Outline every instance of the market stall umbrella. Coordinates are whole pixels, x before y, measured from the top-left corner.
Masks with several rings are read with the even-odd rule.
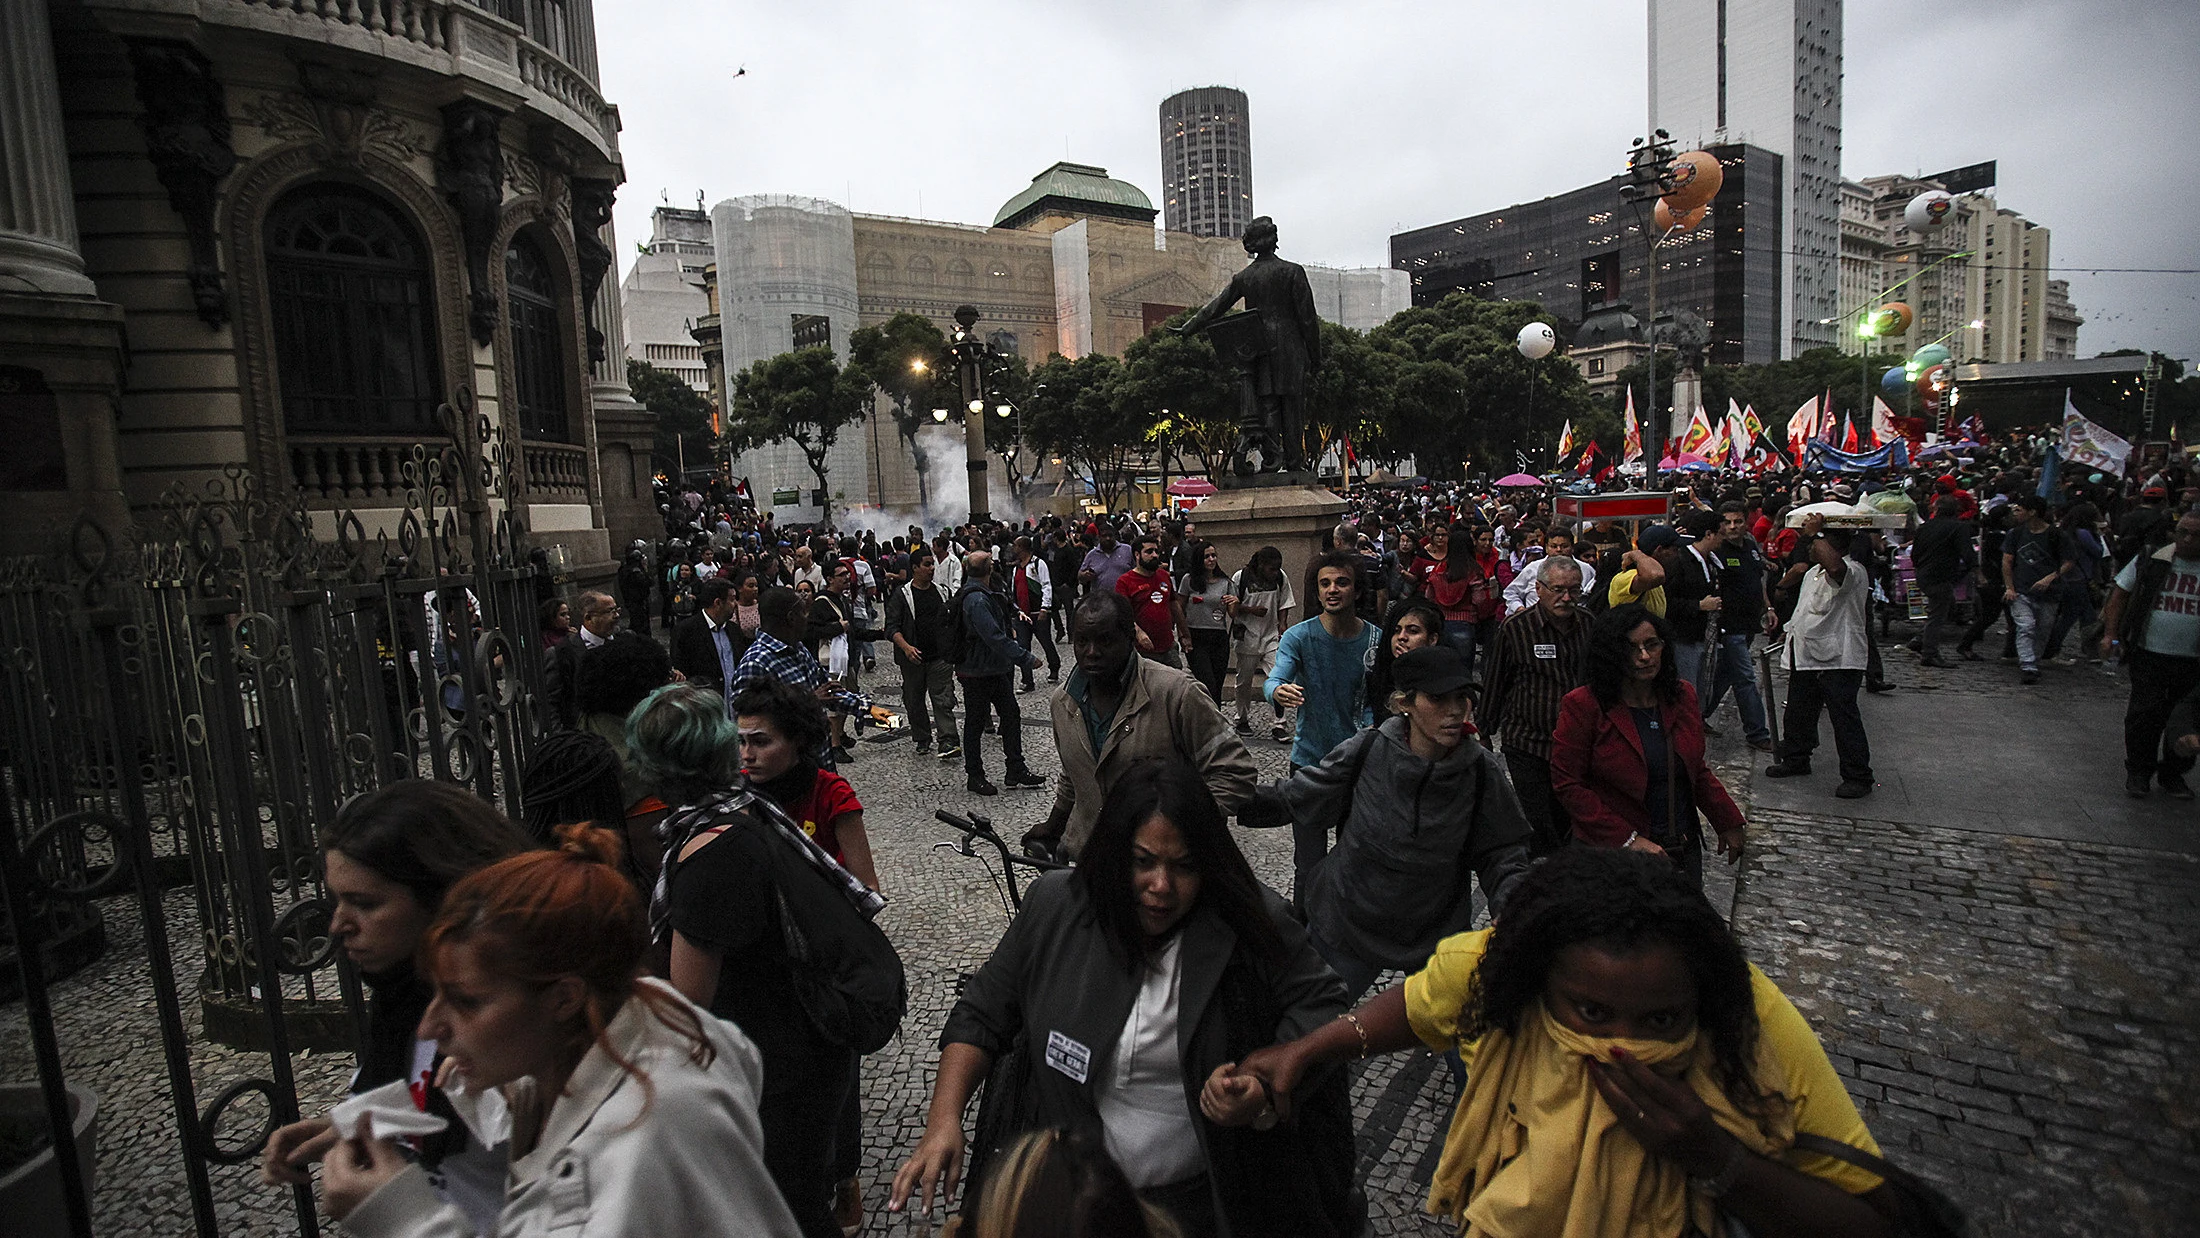
[[[1542,479],[1523,473],[1516,473],[1500,478],[1495,484],[1500,487],[1517,488],[1541,487],[1545,484]]]
[[[1214,483],[1204,478],[1194,477],[1184,477],[1171,482],[1167,488],[1169,494],[1182,497],[1206,497],[1217,493],[1217,488]]]

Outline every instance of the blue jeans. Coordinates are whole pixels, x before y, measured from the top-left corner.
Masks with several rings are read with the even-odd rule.
[[[1675,641],[1671,646],[1679,679],[1694,687],[1700,702],[1708,697],[1709,687],[1703,676],[1707,646],[1704,641],[1689,642]]]
[[[1758,683],[1756,665],[1751,649],[1752,637],[1746,633],[1726,633],[1721,636],[1720,650],[1711,691],[1703,697],[1703,715],[1708,720],[1730,687],[1734,692],[1747,739],[1751,741],[1769,740],[1771,736],[1765,705]]]
[[[1473,622],[1446,620],[1443,625],[1442,641],[1457,651],[1468,667],[1472,669],[1476,647],[1476,626]]]

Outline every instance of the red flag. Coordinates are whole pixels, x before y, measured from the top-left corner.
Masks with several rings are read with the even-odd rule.
[[[1856,453],[1861,450],[1858,433],[1853,420],[1845,413],[1843,419],[1844,431],[1841,450],[1848,453]]]

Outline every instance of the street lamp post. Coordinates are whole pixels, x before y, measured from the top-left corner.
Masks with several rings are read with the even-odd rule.
[[[988,349],[973,329],[981,315],[975,307],[967,304],[958,307],[953,314],[958,328],[951,334],[949,353],[956,364],[964,412],[966,459],[969,489],[969,520],[975,524],[990,521],[987,472],[983,366]]]
[[[1657,347],[1656,330],[1658,248],[1665,236],[1656,226],[1654,200],[1676,188],[1673,168],[1674,143],[1667,131],[1658,128],[1650,138],[1636,138],[1630,151],[1626,183],[1620,187],[1620,197],[1634,207],[1649,243],[1647,262],[1647,312],[1644,323],[1648,349],[1649,370],[1643,423],[1645,488],[1654,490],[1663,443],[1663,425],[1656,398]]]

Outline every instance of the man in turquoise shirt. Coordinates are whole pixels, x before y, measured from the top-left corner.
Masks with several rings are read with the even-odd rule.
[[[1365,685],[1380,632],[1357,615],[1356,601],[1365,583],[1358,555],[1333,550],[1319,555],[1312,566],[1312,588],[1320,609],[1318,615],[1292,626],[1282,637],[1264,693],[1275,706],[1297,708],[1297,736],[1290,755],[1293,767],[1317,764],[1335,746],[1373,722],[1370,704],[1365,698]]]

